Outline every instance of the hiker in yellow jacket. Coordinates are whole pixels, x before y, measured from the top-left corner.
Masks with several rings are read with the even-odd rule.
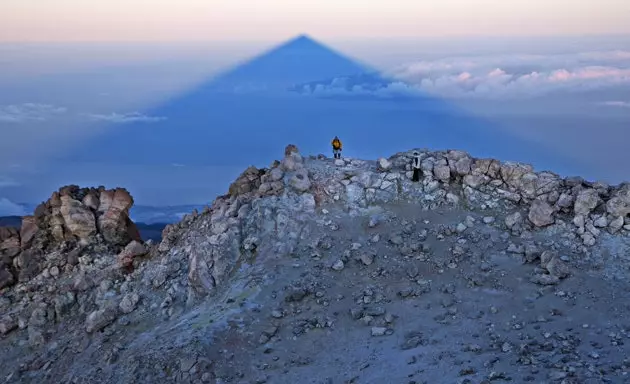
[[[333,148],[333,154],[335,159],[341,159],[342,143],[337,136],[335,136],[331,143]]]

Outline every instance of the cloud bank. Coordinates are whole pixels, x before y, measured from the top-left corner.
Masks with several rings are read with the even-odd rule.
[[[132,112],[130,113],[121,113],[99,114],[90,114],[86,115],[88,119],[94,121],[107,122],[116,124],[139,123],[154,123],[166,120],[166,117],[154,116],[150,116],[143,114],[139,112]]]
[[[457,57],[420,61],[403,64],[385,71],[382,76],[392,80],[388,83],[377,86],[372,82],[355,82],[348,87],[348,78],[340,78],[322,82],[304,85],[298,92],[317,96],[364,95],[369,94],[380,97],[431,95],[448,98],[483,98],[487,99],[524,98],[535,97],[558,92],[574,92],[595,90],[613,87],[630,87],[630,51],[609,51],[607,52],[587,52],[571,54],[553,55],[474,56],[466,57]]]
[[[0,216],[22,216],[26,215],[24,207],[12,202],[6,198],[0,197]]]
[[[0,106],[0,123],[11,123],[16,124],[28,122],[43,122],[67,112],[67,108],[47,104],[26,103],[20,104],[4,105]]]

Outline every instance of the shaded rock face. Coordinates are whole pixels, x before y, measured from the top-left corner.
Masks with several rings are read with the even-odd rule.
[[[102,188],[80,188],[74,185],[59,188],[48,200],[37,207],[33,215],[24,217],[19,231],[13,228],[0,228],[0,288],[11,285],[18,281],[27,281],[42,271],[40,266],[45,254],[57,249],[67,250],[76,247],[82,247],[101,244],[114,250],[121,248],[133,241],[142,242],[135,224],[129,219],[129,211],[134,202],[127,190],[121,188],[110,190]]]

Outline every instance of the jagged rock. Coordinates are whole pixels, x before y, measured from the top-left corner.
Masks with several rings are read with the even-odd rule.
[[[384,172],[389,171],[392,167],[392,163],[388,160],[382,157],[377,160],[377,170]]]
[[[93,211],[97,211],[99,207],[100,203],[100,200],[98,195],[96,191],[94,190],[90,190],[84,197],[82,200],[83,205],[92,210]]]
[[[127,190],[122,188],[101,192],[100,199],[99,211],[101,215],[98,219],[98,228],[104,239],[111,244],[123,246],[127,244],[132,240],[142,241],[138,229],[129,217],[129,211],[134,202],[133,199]]]
[[[615,217],[624,217],[630,214],[630,183],[624,183],[614,194],[606,203],[606,212]]]
[[[32,244],[33,240],[37,234],[39,230],[39,228],[36,216],[26,216],[22,218],[22,223],[20,232],[20,236],[21,248],[25,249],[29,248]]]
[[[600,198],[596,190],[592,189],[583,189],[577,194],[574,205],[574,211],[576,215],[586,216],[599,204]]]
[[[519,213],[518,211],[513,213],[506,216],[505,221],[505,225],[510,229],[519,224],[523,222],[523,218],[520,212]]]
[[[565,278],[570,275],[570,269],[568,265],[557,256],[551,259],[546,265],[546,269],[548,270],[550,274],[557,277],[561,279]]]
[[[229,195],[234,196],[242,195],[250,192],[255,191],[260,187],[261,181],[261,177],[264,173],[264,171],[260,170],[253,166],[250,166],[238,177],[236,181],[231,184],[229,188]]]
[[[534,200],[531,205],[528,215],[529,220],[537,227],[541,227],[553,224],[555,220],[553,216],[554,210],[552,206],[545,201],[541,200]]]
[[[436,179],[443,182],[449,182],[451,174],[451,172],[450,168],[446,162],[447,161],[442,161],[444,162],[436,163],[433,168],[433,173]]]
[[[285,149],[285,156],[280,164],[281,169],[287,172],[292,172],[297,170],[303,168],[304,164],[304,160],[300,154],[296,146],[289,144]]]
[[[533,302],[530,295],[556,294],[553,305],[575,308],[575,322],[581,321],[579,285],[567,285],[567,292],[551,287],[512,289],[525,276],[537,284],[552,286],[573,274],[600,272],[611,286],[624,288],[625,267],[621,253],[627,251],[626,232],[615,236],[602,233],[605,228],[614,233],[630,221],[607,211],[610,199],[624,196],[617,188],[562,178],[518,164],[506,164],[490,159],[475,159],[460,151],[422,152],[423,182],[414,184],[404,176],[410,169],[409,153],[391,156],[389,170],[375,169],[372,162],[342,159],[343,167],[301,157],[294,146],[288,146],[284,161],[272,164],[270,171],[254,169],[242,174],[229,195],[220,197],[200,215],[194,212],[164,230],[158,249],[134,240],[124,244],[110,242],[123,236],[101,236],[100,217],[108,211],[128,212],[127,203],[115,209],[114,196],[102,189],[62,188],[32,216],[29,230],[9,237],[21,239],[17,255],[0,259],[5,272],[31,276],[15,286],[0,288],[0,332],[7,357],[2,368],[10,367],[14,352],[27,347],[26,336],[33,345],[48,343],[42,349],[30,348],[20,356],[18,374],[5,381],[34,380],[78,381],[64,371],[85,373],[85,379],[107,382],[154,381],[211,382],[220,376],[223,381],[256,381],[241,363],[238,345],[249,345],[252,333],[265,345],[249,352],[269,357],[259,370],[291,369],[297,360],[281,351],[291,343],[298,343],[305,332],[325,327],[327,332],[338,332],[333,325],[353,326],[336,317],[340,308],[351,308],[350,316],[376,336],[383,336],[422,325],[423,312],[442,324],[489,316],[473,332],[482,335],[485,323],[507,324],[503,336],[489,334],[488,351],[516,352],[518,338],[523,342],[517,360],[507,362],[520,383],[523,377],[514,364],[530,365],[542,347],[549,355],[536,362],[533,380],[539,379],[554,362],[548,356],[571,354],[567,377],[588,375],[594,363],[571,349],[582,327],[558,334],[543,324],[531,330],[506,311],[518,311],[522,298],[533,310],[550,306]],[[79,249],[73,240],[84,227],[69,225],[62,212],[64,202],[94,215],[96,232],[82,235],[92,242]],[[216,355],[204,368],[195,328],[216,333]],[[401,338],[403,351],[434,342],[415,332]],[[623,368],[607,348],[610,359],[597,375],[623,374]],[[504,258],[506,248],[531,263],[540,259],[540,266],[522,266]],[[586,189],[601,195],[595,204],[582,197],[574,211],[577,195]],[[84,321],[86,332],[104,331],[89,338],[72,330],[78,321]],[[495,302],[487,314],[482,300],[466,306],[466,299],[479,296]],[[401,307],[395,300],[406,300],[427,294],[426,301]],[[607,288],[607,283],[592,288],[589,305]],[[589,244],[601,235],[603,248],[588,250],[581,244]],[[118,265],[134,265],[135,271],[123,275]],[[305,175],[311,185],[300,187],[296,175]],[[456,365],[457,351],[442,357]],[[141,263],[133,258],[148,251],[152,254]],[[198,306],[201,296],[221,295]],[[556,252],[575,256],[577,269],[568,257],[558,257]],[[496,225],[477,225],[504,221],[511,231]],[[486,347],[473,346],[469,351],[484,354]],[[533,225],[523,225],[525,208]],[[433,282],[442,286],[437,293],[430,290]],[[624,205],[613,199],[613,212]],[[388,311],[405,311],[399,319]],[[323,205],[315,211],[315,195]],[[106,367],[114,362],[122,367],[114,370]],[[250,330],[242,334],[232,325]],[[457,208],[446,204],[460,200]],[[498,313],[494,305],[507,307]],[[545,231],[537,228],[555,223]]]
[[[302,193],[308,191],[311,187],[311,182],[309,178],[308,171],[305,169],[301,169],[292,176],[289,181],[289,185],[297,192]]]
[[[65,225],[72,235],[87,243],[92,236],[97,232],[95,216],[90,209],[86,207],[79,201],[73,199],[69,196],[65,195],[60,197],[61,203],[59,210],[62,216]]]
[[[132,266],[134,258],[145,255],[148,251],[145,245],[138,241],[134,240],[128,244],[118,256],[119,265],[124,268],[128,268]]]
[[[620,216],[613,219],[609,222],[608,226],[612,233],[614,233],[620,230],[624,225],[624,217]]]
[[[108,307],[103,309],[94,311],[89,314],[86,319],[85,326],[86,332],[91,333],[100,330],[113,323],[116,319],[118,315],[116,308],[112,307]]]
[[[126,294],[122,300],[119,305],[120,310],[125,314],[128,314],[134,311],[140,299],[139,295],[136,293],[132,293],[130,294]]]
[[[44,254],[40,250],[36,249],[28,249],[22,252],[21,252],[19,256],[14,259],[14,264],[18,270],[18,277],[19,281],[23,282],[29,280],[34,277],[41,272],[42,268],[42,263],[44,258]]]

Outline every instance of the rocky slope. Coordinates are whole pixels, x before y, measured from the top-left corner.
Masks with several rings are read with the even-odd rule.
[[[248,168],[209,208],[186,216],[180,223],[165,227],[161,244],[142,244],[127,212],[133,201],[125,190],[63,188],[24,221],[21,230],[0,229],[0,251],[3,255],[0,306],[0,372],[7,382],[65,382],[352,383],[555,382],[572,383],[627,382],[630,368],[627,340],[630,335],[628,296],[630,185],[611,186],[534,171],[529,165],[473,158],[461,151],[436,152],[422,151],[424,176],[419,183],[410,182],[410,151],[374,161],[303,158],[295,146],[287,146],[284,158],[267,169]]]

